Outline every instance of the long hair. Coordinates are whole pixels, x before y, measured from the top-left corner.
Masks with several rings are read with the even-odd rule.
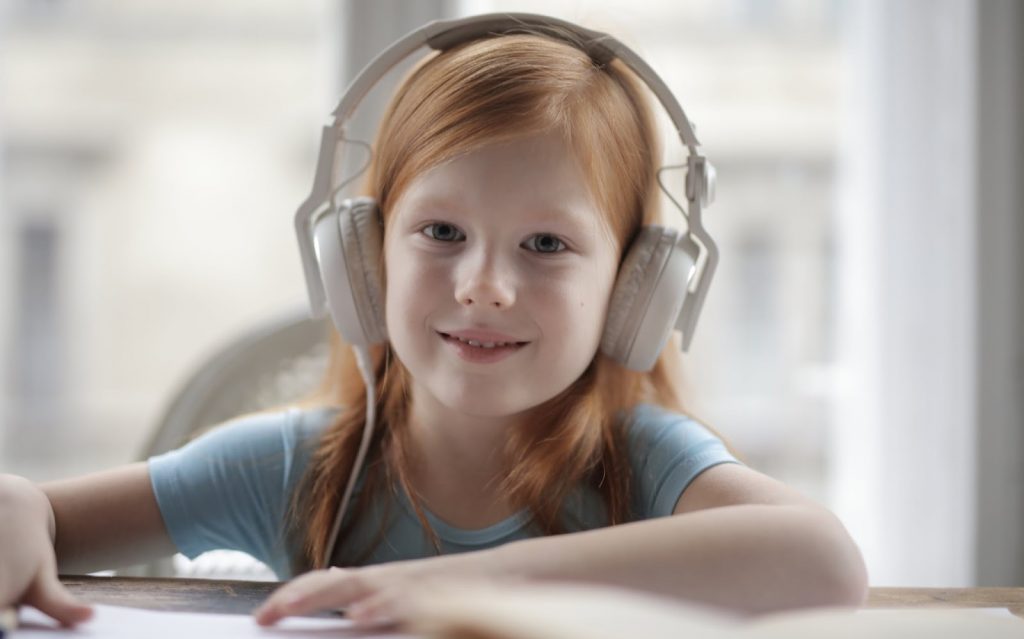
[[[620,258],[642,225],[657,222],[656,172],[661,152],[645,89],[618,60],[600,66],[580,49],[536,32],[480,38],[437,54],[417,66],[398,88],[380,124],[364,192],[378,201],[388,233],[391,208],[415,177],[449,160],[489,145],[551,130],[559,131],[579,162],[599,210],[620,251]],[[625,448],[625,416],[633,405],[647,401],[683,412],[679,349],[670,343],[649,373],[631,372],[598,352],[583,374],[563,392],[532,410],[530,425],[509,433],[503,455],[507,465],[500,488],[512,506],[530,511],[534,526],[545,534],[565,533],[562,505],[572,488],[588,483],[604,498],[610,525],[630,521],[630,470]],[[305,567],[318,567],[359,445],[366,412],[365,389],[349,346],[333,332],[329,365],[317,398],[341,409],[318,443],[294,501],[291,520],[301,538]],[[376,390],[377,426],[366,468],[365,482],[337,539],[347,564],[358,564],[373,548],[353,549],[344,546],[355,522],[384,491],[404,490],[437,551],[441,549],[410,480],[408,429],[410,374],[386,343],[371,349],[372,364],[380,381]]]

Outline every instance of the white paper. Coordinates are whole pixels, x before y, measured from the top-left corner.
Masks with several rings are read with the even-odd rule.
[[[61,628],[55,621],[33,608],[24,605],[19,612],[19,627],[9,636],[15,639],[35,639],[81,637],[140,639],[199,639],[205,637],[215,637],[219,639],[285,637],[289,638],[328,637],[391,639],[412,639],[411,635],[390,632],[359,630],[353,627],[352,622],[344,619],[312,618],[286,618],[273,627],[259,627],[251,615],[233,615],[152,611],[126,607],[96,604],[93,619],[72,628]]]
[[[538,625],[522,621],[536,621],[536,613],[510,618],[497,609],[479,611],[489,622],[473,625],[493,632],[481,636],[562,637],[584,639],[595,637],[668,637],[682,639],[699,636],[735,639],[787,639],[831,637],[874,637],[899,638],[917,636],[981,639],[991,637],[1024,637],[1018,625],[1022,621],[1005,608],[959,609],[886,608],[856,611],[814,610],[783,614],[750,622],[690,616],[684,608],[669,624],[649,616],[646,610],[626,610],[618,621],[622,627],[617,629],[605,619],[598,622],[571,612],[542,619],[543,632],[535,632]],[[70,629],[62,629],[52,620],[33,608],[21,607],[19,628],[3,639],[62,639],[86,637],[146,639],[259,638],[319,638],[338,637],[346,639],[415,639],[413,635],[357,629],[348,620],[320,618],[287,618],[274,627],[259,627],[251,616],[150,611],[118,606],[96,605],[93,620]],[[690,623],[697,632],[680,634],[680,628]],[[643,632],[644,622],[650,622],[655,631]]]

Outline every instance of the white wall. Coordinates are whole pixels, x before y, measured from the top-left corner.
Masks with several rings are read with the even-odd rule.
[[[961,586],[1024,584],[1024,344],[1020,334],[1024,319],[1024,262],[1018,256],[1024,237],[1020,180],[1024,172],[1024,129],[1018,120],[1024,109],[1021,37],[1024,33],[1024,7],[1012,0],[911,0],[895,3],[873,0],[848,4],[850,46],[841,215],[841,364],[845,391],[836,407],[833,447],[833,485],[836,508],[863,546],[874,585]]]
[[[840,210],[840,368],[844,385],[835,409],[832,464],[834,504],[865,552],[873,585],[964,586],[974,581],[975,464],[977,273],[975,249],[976,223],[976,70],[977,6],[968,0],[867,0],[848,4],[850,51]]]

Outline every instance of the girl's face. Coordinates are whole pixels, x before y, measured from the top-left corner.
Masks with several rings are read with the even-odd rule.
[[[411,373],[414,404],[480,417],[507,417],[536,406],[563,391],[582,374],[597,352],[620,252],[589,192],[572,152],[554,132],[489,147],[465,155],[416,177],[395,204],[385,233],[386,321],[393,350]]]

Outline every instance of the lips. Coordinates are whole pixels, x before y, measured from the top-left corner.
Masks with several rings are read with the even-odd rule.
[[[485,331],[464,331],[444,332],[438,331],[438,335],[453,348],[461,359],[470,363],[483,364],[498,362],[514,354],[529,343],[505,334]]]
[[[489,348],[516,346],[521,346],[527,344],[527,341],[519,340],[512,336],[502,333],[490,331],[474,330],[462,330],[449,332],[437,331],[443,337],[456,340],[474,347]]]

